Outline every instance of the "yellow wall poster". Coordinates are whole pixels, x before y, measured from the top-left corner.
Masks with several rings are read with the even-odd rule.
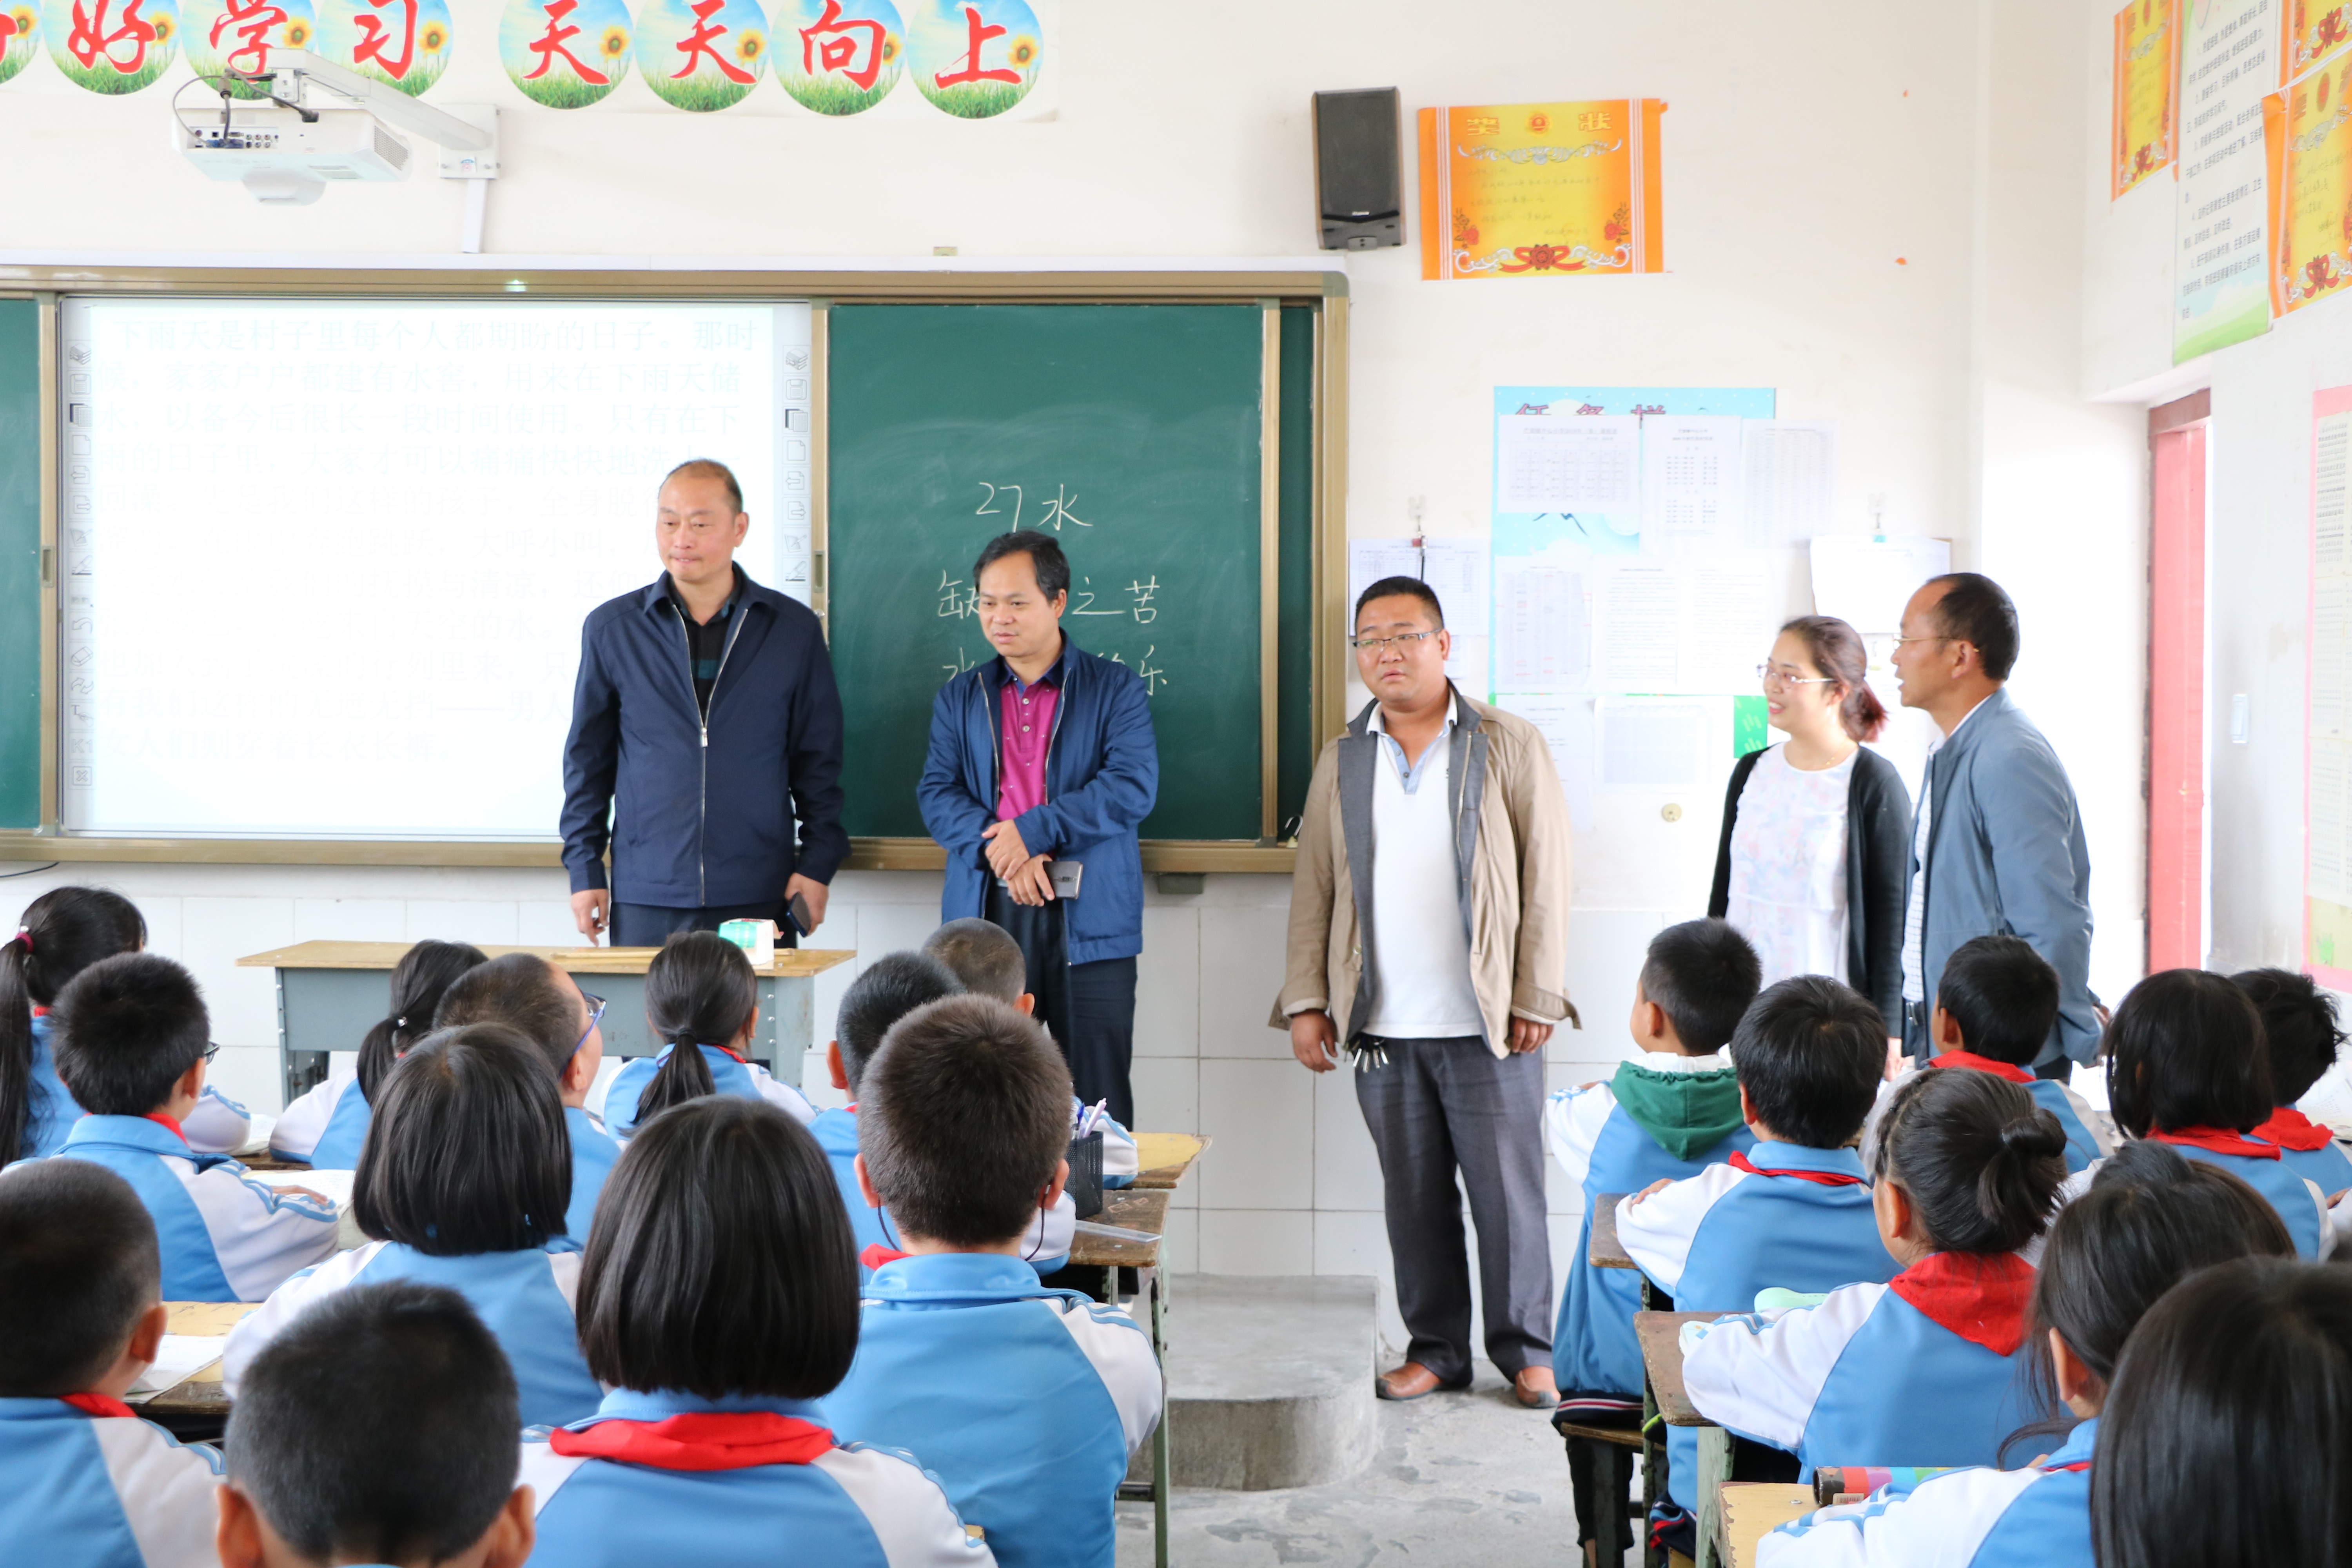
[[[1659,124],[1666,104],[1656,99],[1422,109],[1419,112],[1423,279],[1461,279],[1662,271]]]
[[[2332,58],[2352,41],[2352,4],[2335,0],[2290,0],[2287,15],[2287,41],[2280,63],[2282,83]]]
[[[2173,92],[2178,30],[2175,25],[2174,0],[2133,0],[2114,16],[2115,47],[2111,172],[2111,200],[2175,163],[2175,101]]]
[[[2282,316],[2352,284],[2352,56],[2264,97],[2263,112],[2272,213],[2270,283],[2274,313]]]

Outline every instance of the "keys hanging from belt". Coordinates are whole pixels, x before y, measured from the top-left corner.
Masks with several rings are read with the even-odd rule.
[[[1359,1070],[1377,1070],[1388,1065],[1386,1042],[1379,1037],[1367,1035],[1359,1035],[1348,1043],[1348,1048],[1353,1057],[1355,1065]]]

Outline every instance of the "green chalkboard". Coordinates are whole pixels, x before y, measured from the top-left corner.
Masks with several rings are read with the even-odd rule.
[[[845,777],[849,832],[857,837],[924,837],[916,797],[936,689],[953,674],[994,657],[970,610],[972,560],[988,538],[1019,525],[1054,532],[1071,559],[1074,583],[1064,630],[1081,649],[1121,659],[1149,684],[1162,770],[1159,801],[1142,836],[1174,840],[1255,840],[1262,833],[1260,607],[1260,580],[1264,314],[1248,305],[836,306],[828,325],[828,615],[833,655],[849,717]],[[1298,466],[1282,465],[1293,540],[1306,537],[1308,410],[1297,410]],[[1284,385],[1306,388],[1312,322],[1304,310],[1283,334],[1286,351]],[[1309,605],[1304,546],[1285,549],[1285,580],[1298,560],[1297,616]]]
[[[27,829],[39,826],[41,587],[40,583],[40,468],[38,306],[31,300],[0,299],[0,827]]]

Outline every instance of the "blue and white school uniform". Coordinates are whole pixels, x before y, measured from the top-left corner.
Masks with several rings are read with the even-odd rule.
[[[2306,1260],[2324,1260],[2335,1251],[2336,1233],[2323,1189],[2284,1161],[2279,1147],[2225,1129],[2192,1128],[2168,1131],[2150,1130],[2149,1140],[2168,1144],[2185,1157],[2218,1165],[2244,1179],[2272,1205],[2284,1223],[2301,1258]]]
[[[221,1364],[226,1390],[233,1398],[255,1355],[307,1307],[348,1287],[399,1281],[445,1286],[463,1295],[504,1350],[518,1384],[522,1424],[552,1426],[593,1415],[604,1393],[584,1363],[577,1343],[575,1300],[582,1254],[526,1250],[446,1256],[425,1254],[403,1244],[376,1240],[294,1277],[230,1331]]]
[[[710,1069],[715,1093],[764,1100],[782,1110],[805,1127],[814,1119],[814,1109],[797,1089],[775,1079],[765,1068],[748,1061],[724,1047],[705,1044],[699,1047]],[[656,1057],[629,1058],[608,1085],[603,1109],[606,1129],[624,1142],[636,1130],[638,1102],[657,1070],[676,1047],[667,1045]]]
[[[601,1121],[584,1108],[565,1106],[564,1114],[572,1157],[572,1188],[566,1214],[566,1234],[562,1240],[569,1247],[584,1247],[601,1192],[620,1155],[620,1144],[606,1132]]]
[[[279,1159],[300,1162],[318,1169],[355,1169],[371,1118],[371,1110],[354,1069],[343,1069],[301,1095],[280,1114],[271,1130],[269,1145],[272,1154]]]
[[[596,1414],[566,1427],[526,1436],[518,1481],[533,1489],[539,1538],[530,1563],[558,1568],[637,1568],[644,1563],[674,1562],[703,1568],[772,1568],[788,1562],[837,1568],[992,1568],[996,1560],[984,1542],[967,1531],[937,1480],[908,1456],[860,1445],[836,1445],[818,1404],[776,1397],[740,1395],[715,1401],[676,1391],[645,1393],[622,1389],[606,1395]]]
[[[886,1210],[867,1205],[852,1163],[859,1151],[855,1104],[818,1113],[808,1125],[826,1153],[850,1219],[857,1248],[861,1288],[882,1263],[902,1256],[897,1226]],[[1021,1258],[1039,1279],[1067,1267],[1076,1225],[1076,1202],[1066,1188],[1051,1209],[1040,1211],[1024,1238]],[[1111,1145],[1106,1139],[1106,1161]]]
[[[0,1398],[0,1542],[8,1562],[50,1568],[215,1568],[215,1494],[223,1476],[218,1449],[184,1445],[115,1399],[85,1394],[66,1398]]]
[[[2067,1139],[2063,1157],[2069,1173],[2078,1173],[2114,1152],[2114,1140],[2106,1121],[2082,1096],[2063,1081],[2039,1079],[2028,1069],[1962,1050],[1945,1052],[1928,1059],[1927,1068],[1981,1071],[2024,1087],[2036,1106],[2053,1112]],[[1874,1163],[1879,1121],[1894,1093],[1916,1072],[1927,1069],[1912,1065],[1890,1082],[1881,1084],[1859,1146],[1865,1166]]]
[[[31,1016],[32,1051],[28,1113],[22,1157],[42,1157],[60,1152],[72,1125],[84,1112],[57,1073],[51,1046],[52,1026],[47,1008],[35,1007]],[[181,1128],[190,1148],[200,1153],[228,1153],[242,1146],[251,1131],[249,1110],[208,1085]]]
[[[1161,1415],[1162,1376],[1146,1333],[1124,1312],[1069,1292],[1045,1289],[1020,1261],[1002,1255],[951,1253],[904,1258],[876,1269],[866,1292],[856,1356],[847,1378],[824,1400],[834,1430],[843,1437],[907,1450],[937,1476],[965,1521],[981,1527],[1004,1568],[1111,1568],[1115,1555],[1114,1497],[1133,1452],[1149,1437]]]
[[[1751,1148],[1640,1201],[1620,1203],[1617,1212],[1620,1242],[1645,1276],[1673,1299],[1677,1310],[1738,1312],[1751,1310],[1759,1292],[1774,1287],[1808,1294],[1830,1292],[1848,1284],[1886,1282],[1901,1270],[1881,1240],[1859,1156],[1851,1148],[1822,1149],[1782,1142],[1758,1142]],[[1698,1505],[1696,1428],[1667,1428],[1669,1490],[1676,1506],[1694,1512]]]
[[[1685,1113],[1644,1126],[1608,1083],[1556,1091],[1546,1100],[1545,1123],[1550,1152],[1580,1192],[1580,1220],[1562,1294],[1553,1343],[1553,1367],[1563,1409],[1587,1419],[1630,1416],[1640,1410],[1643,1363],[1632,1324],[1641,1305],[1639,1276],[1622,1268],[1597,1268],[1590,1261],[1590,1239],[1596,1200],[1601,1194],[1635,1193],[1662,1179],[1682,1180],[1754,1145],[1753,1134],[1738,1120],[1736,1079],[1721,1052],[1701,1057],[1646,1052],[1617,1069],[1621,1080],[1631,1071],[1646,1075],[1644,1085],[1687,1086],[1688,1092],[1674,1098]],[[1702,1116],[1689,1113],[1694,1106],[1711,1099]]]
[[[2029,1418],[2020,1402],[2017,1353],[2023,1342],[2034,1270],[2017,1256],[1937,1253],[1883,1283],[1854,1284],[1833,1290],[1821,1305],[1685,1326],[1700,1332],[1683,1360],[1685,1388],[1699,1413],[1735,1434],[1798,1454],[1804,1480],[1818,1465],[1980,1466],[1996,1464],[2000,1443]]]
[[[2314,1184],[2330,1199],[2352,1190],[2352,1160],[2326,1127],[2314,1122],[2294,1106],[2277,1107],[2272,1118],[2248,1133],[2247,1137],[2279,1146],[2282,1163]]]
[[[86,1115],[75,1121],[58,1155],[102,1164],[130,1183],[155,1223],[162,1258],[162,1295],[167,1300],[259,1301],[297,1272],[326,1258],[336,1247],[336,1214],[332,1205],[278,1192],[252,1177],[239,1163],[226,1155],[198,1154],[169,1122],[159,1118]]]
[[[2063,1446],[2037,1465],[2015,1470],[1975,1467],[1884,1487],[1861,1502],[1822,1509],[1765,1535],[1758,1544],[1758,1568],[1906,1568],[1913,1564],[1949,1568],[2086,1568],[2094,1560],[2089,1517],[2090,1474],[2098,1422],[2094,1418],[2077,1425]]]

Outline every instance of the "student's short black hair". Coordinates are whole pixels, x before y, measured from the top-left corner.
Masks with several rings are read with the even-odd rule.
[[[1779,1136],[1804,1146],[1836,1149],[1853,1142],[1873,1106],[1887,1058],[1885,1026],[1876,1007],[1851,988],[1827,977],[1808,975],[1783,980],[1762,991],[1740,1019],[1730,1041],[1730,1054],[1739,1085],[1746,1090],[1755,1116]]]
[[[1937,983],[1935,1005],[1950,1014],[1960,1028],[1964,1047],[1972,1054],[2020,1067],[2030,1067],[2039,1056],[2057,1019],[2061,987],[2056,971],[2025,941],[2011,935],[1985,935],[1971,939],[1952,951]]]
[[[1740,1021],[1757,997],[1761,980],[1761,964],[1752,946],[1739,931],[1721,919],[1698,919],[1668,926],[1651,940],[1637,982],[1643,998],[1661,1008],[1686,1052],[1701,1055],[1716,1051],[1730,1041]]]
[[[500,1345],[460,1294],[446,1287],[405,1281],[359,1286],[330,1294],[303,1310],[259,1351],[243,1378],[224,1441],[228,1479],[293,1551],[309,1560],[382,1563],[456,1558],[489,1531],[514,1489],[519,1463],[518,1386]]]
[[[85,969],[58,994],[53,1011],[53,1055],[58,1075],[84,1111],[99,1115],[143,1116],[166,1103],[177,1080],[206,1054],[210,1022],[198,985],[189,972],[170,959],[146,952],[129,952],[103,959]]]
[[[2012,1253],[2046,1229],[2057,1190],[2066,1177],[2064,1132],[2054,1115],[2035,1103],[2025,1087],[1986,1072],[1926,1071],[1908,1078],[1890,1098],[1879,1131],[1874,1181],[1895,1180],[1909,1196],[1927,1237],[1937,1250],[1975,1254]]]
[[[2276,1106],[2261,1014],[2247,993],[2222,975],[2197,969],[2175,969],[2150,975],[2133,987],[2116,1009],[2106,1035],[2111,1110],[2117,1126],[2133,1137],[2192,1127],[2221,1127],[2244,1133],[2268,1119]]]
[[[1392,596],[1407,596],[1417,600],[1426,608],[1434,626],[1442,629],[1445,624],[1440,601],[1433,589],[1422,580],[1403,575],[1394,575],[1376,581],[1366,587],[1358,596],[1350,622],[1350,629],[1360,624],[1365,606],[1373,600]]]
[[[130,1184],[108,1168],[87,1161],[59,1158],[31,1162],[0,1173],[0,1397],[51,1397],[85,1391],[121,1355],[141,1315],[160,1298],[160,1251],[152,1218]]]
[[[868,965],[846,989],[837,1013],[835,1036],[844,1071],[853,1095],[857,1091],[865,1068],[892,1026],[912,1011],[941,998],[961,994],[965,988],[947,964],[928,952],[904,951],[887,954]]]
[[[2340,1026],[2335,996],[2316,987],[2309,975],[2273,967],[2240,972],[2231,979],[2254,1001],[2263,1021],[2273,1077],[2273,1095],[2276,1105],[2291,1105],[2299,1100],[2334,1063],[2347,1036]]]
[[[371,1115],[353,1181],[352,1214],[361,1230],[373,1238],[394,1240],[430,1255],[455,1256],[539,1248],[563,1231],[572,1180],[570,1142],[556,1079],[539,1047],[509,1026],[484,1023],[435,1031],[396,1063]]]
[[[1943,635],[1975,646],[1984,675],[1997,682],[2008,679],[2021,647],[2019,620],[2013,602],[1999,584],[1977,573],[1951,573],[1930,580],[1929,585],[1942,584],[1947,590],[1935,607],[1936,621]]]
[[[1034,530],[1021,530],[1000,534],[990,540],[975,560],[971,578],[976,590],[980,577],[988,567],[1012,555],[1028,555],[1036,584],[1048,602],[1067,592],[1071,577],[1068,560],[1055,538]]]
[[[2252,1257],[2199,1271],[2165,1294],[2131,1333],[2104,1410],[2090,1480],[2093,1547],[2101,1568],[2272,1568],[2274,1564],[2352,1563],[2352,1268]]]
[[[436,1030],[478,1024],[499,1024],[518,1031],[534,1046],[560,1076],[581,1038],[581,1001],[576,988],[551,961],[534,953],[514,952],[474,965],[451,983],[440,998],[432,1024]]]
[[[944,923],[926,940],[922,951],[945,964],[966,991],[1014,1004],[1028,990],[1026,960],[1019,944],[1003,928],[982,918],[965,918]]]
[[[856,1348],[859,1305],[855,1245],[842,1197],[823,1150],[796,1121],[761,1101],[727,1095],[691,1100],[654,1119],[629,1142],[600,1196],[582,1267],[577,1300],[578,1339],[589,1369],[607,1384],[645,1391],[678,1388],[712,1399],[738,1394],[814,1399],[832,1391],[846,1374]]]
[[[904,1233],[954,1247],[996,1246],[1023,1235],[1036,1215],[1039,1195],[1067,1151],[1072,1086],[1066,1067],[1044,1027],[1006,1004],[989,997],[964,995],[935,1002],[909,1015],[892,1028],[864,1076],[858,1121],[860,1150],[872,1183]]]

